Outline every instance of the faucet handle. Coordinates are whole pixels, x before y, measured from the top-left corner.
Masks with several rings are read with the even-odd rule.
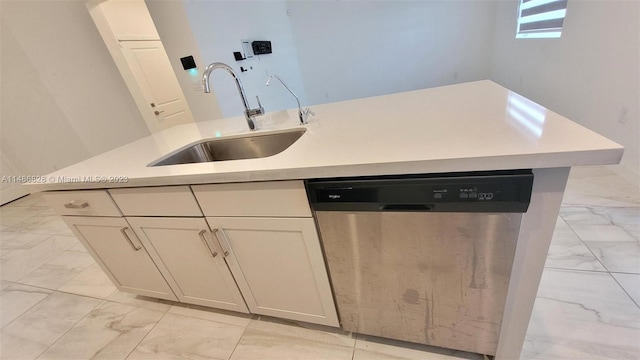
[[[258,102],[258,106],[257,108],[249,109],[245,110],[245,116],[248,118],[264,115],[264,109],[261,104],[258,96],[256,96],[257,102]]]
[[[260,115],[264,114],[264,109],[261,104],[259,97],[256,94],[256,97],[258,105],[258,109],[255,110],[258,110],[259,114]]]
[[[306,108],[303,110],[299,110],[299,115],[301,124],[306,124],[307,122],[308,117],[311,115],[315,116],[315,114],[310,108]]]

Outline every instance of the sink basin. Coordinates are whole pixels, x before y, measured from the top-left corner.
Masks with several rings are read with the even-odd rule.
[[[296,129],[284,132],[251,135],[240,137],[212,139],[205,140],[191,145],[173,154],[164,157],[150,164],[149,166],[159,166],[194,163],[246,159],[269,157],[285,150],[298,140],[304,133],[307,129]]]

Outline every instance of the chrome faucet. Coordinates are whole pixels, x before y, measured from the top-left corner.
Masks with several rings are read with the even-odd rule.
[[[211,72],[216,69],[224,69],[233,77],[245,108],[244,115],[250,129],[255,131],[256,127],[254,119],[256,116],[260,116],[264,114],[264,110],[257,95],[258,108],[250,109],[244,90],[239,79],[231,67],[221,62],[214,62],[206,67],[203,74],[202,82],[205,93],[210,93],[210,89],[209,80]]]
[[[271,75],[268,79],[265,85],[269,86],[272,79],[276,79],[293,95],[297,102],[298,108],[298,113],[300,121],[300,124],[307,124],[307,118],[311,115],[315,115],[315,113],[309,108],[302,109],[298,98],[295,94],[284,82],[279,76],[275,75]]]

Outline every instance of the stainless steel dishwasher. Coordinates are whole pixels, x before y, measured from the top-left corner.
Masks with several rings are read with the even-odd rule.
[[[306,182],[308,196],[316,218],[343,329],[359,333],[491,355],[495,356],[507,291],[522,215],[528,208],[534,176],[530,170],[504,171],[401,176],[327,179],[310,180]]]

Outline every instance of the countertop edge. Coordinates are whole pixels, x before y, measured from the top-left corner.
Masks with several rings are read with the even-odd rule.
[[[445,159],[401,162],[360,164],[261,170],[251,170],[229,173],[211,173],[151,177],[147,178],[137,178],[125,183],[84,182],[52,183],[36,183],[22,184],[28,187],[30,192],[116,188],[205,184],[266,181],[297,180],[353,176],[397,175],[404,174],[437,173],[475,171],[504,170],[530,168],[552,168],[597,165],[608,165],[620,163],[625,148],[621,146],[608,149],[588,150],[572,152],[508,155],[472,158]]]

